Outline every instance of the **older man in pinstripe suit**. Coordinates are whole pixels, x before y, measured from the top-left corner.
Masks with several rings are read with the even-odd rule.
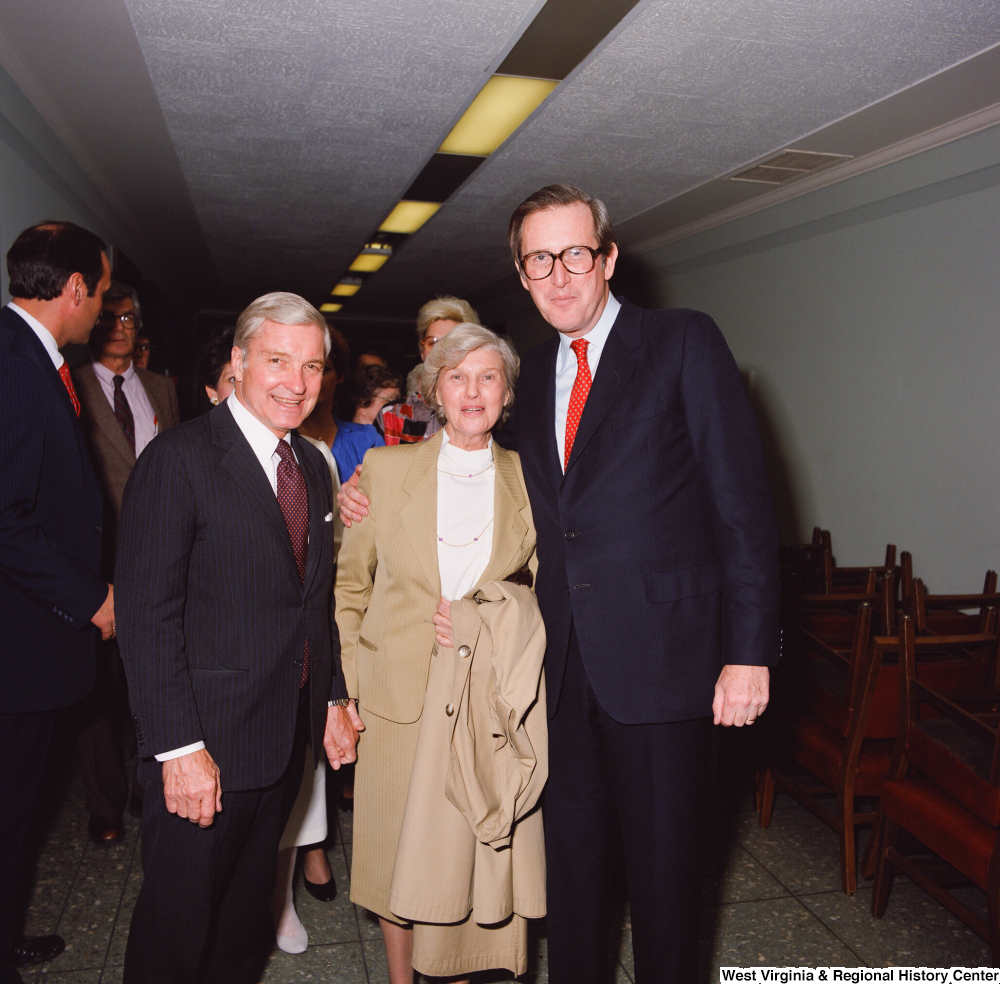
[[[323,317],[298,295],[278,293],[261,296],[239,316],[232,357],[237,391],[210,414],[158,436],[138,460],[124,493],[117,562],[118,632],[134,712],[145,788],[142,857],[145,879],[134,912],[124,969],[125,982],[197,982],[248,984],[256,980],[273,934],[269,913],[278,841],[299,784],[307,740],[317,755],[324,745],[334,768],[353,760],[357,737],[339,664],[339,637],[334,619],[332,493],[328,468],[318,451],[294,432],[316,402],[330,340]]]

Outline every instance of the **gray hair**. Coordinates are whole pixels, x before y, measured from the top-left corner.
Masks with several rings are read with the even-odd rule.
[[[449,295],[439,295],[438,297],[424,304],[417,313],[417,331],[418,343],[422,343],[432,323],[439,320],[450,320],[460,323],[467,323],[478,324],[480,318],[468,301]]]
[[[103,296],[103,303],[106,307],[110,303],[114,303],[126,299],[131,299],[136,317],[136,330],[142,329],[142,321],[141,308],[138,293],[133,287],[118,281],[112,281],[108,289]]]
[[[286,292],[274,292],[260,296],[244,309],[237,320],[233,343],[241,352],[243,361],[247,361],[250,342],[258,335],[263,324],[268,321],[278,324],[295,326],[314,325],[322,331],[324,340],[324,357],[329,356],[331,348],[331,339],[328,325],[322,314],[301,296]]]
[[[461,323],[435,344],[431,352],[421,366],[420,392],[428,406],[441,421],[445,420],[444,410],[437,396],[437,388],[441,370],[458,367],[471,352],[483,348],[497,352],[501,357],[507,397],[499,422],[506,420],[514,400],[514,389],[519,373],[520,359],[510,342],[483,326],[471,323]]]

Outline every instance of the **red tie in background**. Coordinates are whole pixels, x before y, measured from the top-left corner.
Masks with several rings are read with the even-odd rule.
[[[72,402],[76,414],[79,418],[81,411],[81,405],[75,390],[72,380],[68,363],[64,362],[58,370],[60,376]]]
[[[276,450],[281,460],[277,469],[277,499],[285,520],[294,553],[300,580],[304,582],[308,542],[308,500],[307,489],[303,474],[287,441],[279,440]],[[309,658],[308,639],[305,639],[300,689],[307,682],[309,674]]]
[[[584,339],[575,339],[570,346],[577,359],[578,367],[568,407],[566,425],[564,453],[564,472],[568,465],[573,445],[582,414],[591,386],[592,378],[586,353],[589,342]]]

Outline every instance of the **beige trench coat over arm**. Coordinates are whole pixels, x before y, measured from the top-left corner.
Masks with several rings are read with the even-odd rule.
[[[524,586],[497,580],[483,585],[452,606],[455,649],[440,649],[436,658],[449,661],[431,676],[418,742],[412,781],[408,792],[402,832],[394,866],[391,897],[392,911],[404,919],[431,922],[457,922],[471,916],[483,926],[501,922],[514,913],[527,919],[545,916],[545,868],[542,817],[538,802],[547,778],[547,726],[542,666],[546,635],[533,591]]]

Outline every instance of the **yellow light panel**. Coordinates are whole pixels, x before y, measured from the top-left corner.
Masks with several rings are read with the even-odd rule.
[[[340,311],[343,305],[339,303],[329,303],[329,302],[321,305],[319,310],[323,313],[335,313]]]
[[[441,207],[440,203],[409,201],[400,201],[378,229],[382,232],[413,234]]]
[[[463,155],[490,156],[541,103],[557,85],[558,81],[498,75],[493,75],[440,146],[440,152]]]
[[[342,296],[347,297],[352,296],[360,290],[360,284],[338,283],[333,289],[331,293],[335,296]]]
[[[348,269],[353,272],[374,272],[379,270],[385,263],[389,257],[388,255],[367,254],[363,253],[358,255]]]

